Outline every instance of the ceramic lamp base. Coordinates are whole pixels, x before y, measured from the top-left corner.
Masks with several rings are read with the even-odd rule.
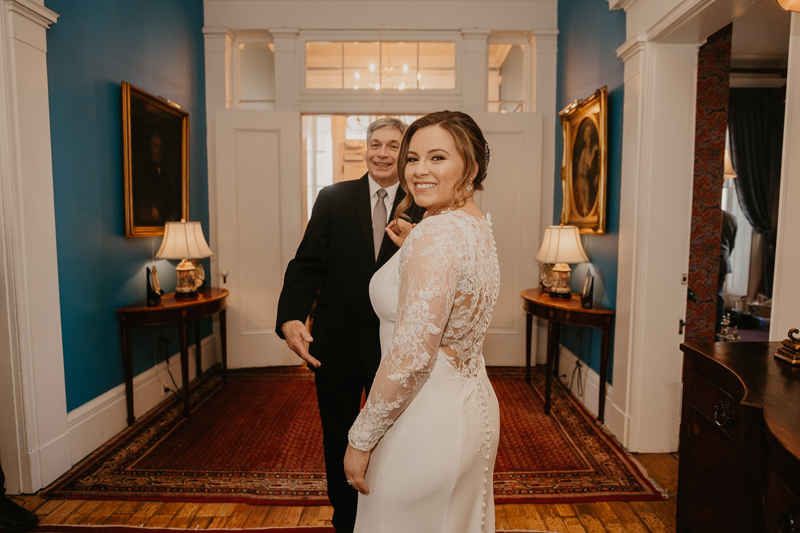
[[[567,263],[557,263],[551,268],[552,276],[551,281],[550,296],[557,298],[570,298],[571,294],[570,283],[571,269]]]

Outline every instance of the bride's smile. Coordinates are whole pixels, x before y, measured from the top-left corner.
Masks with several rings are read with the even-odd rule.
[[[431,126],[418,130],[411,139],[406,160],[405,175],[406,183],[411,185],[410,189],[416,204],[429,210],[450,204],[454,198],[456,185],[463,179],[465,166],[464,161],[457,149],[453,136],[446,130],[439,126]]]

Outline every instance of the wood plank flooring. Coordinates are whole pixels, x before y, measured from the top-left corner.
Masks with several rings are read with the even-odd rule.
[[[333,509],[328,506],[262,506],[242,504],[211,504],[168,502],[141,502],[78,500],[47,500],[37,495],[24,495],[13,497],[40,517],[42,526],[61,524],[92,525],[120,525],[176,528],[180,529],[247,528],[286,526],[329,526]],[[561,533],[675,533],[678,460],[673,454],[635,454],[635,458],[642,464],[649,474],[670,496],[668,500],[652,502],[606,502],[575,504],[514,504],[498,505],[496,509],[497,529],[548,530]]]

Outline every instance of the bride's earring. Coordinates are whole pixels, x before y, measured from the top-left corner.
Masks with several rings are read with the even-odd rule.
[[[466,191],[468,194],[472,192],[473,188],[471,183],[466,187]]]

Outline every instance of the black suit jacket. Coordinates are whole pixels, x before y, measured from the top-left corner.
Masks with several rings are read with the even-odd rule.
[[[370,196],[368,178],[366,173],[360,180],[336,183],[321,190],[313,207],[312,215],[294,259],[288,264],[278,305],[276,332],[282,339],[281,325],[290,320],[305,321],[316,298],[316,304],[310,353],[322,363],[317,373],[340,375],[352,372],[361,361],[368,370],[374,373],[380,364],[379,320],[371,306],[368,290],[371,277],[398,249],[388,236],[384,235],[377,261],[374,250]],[[397,189],[392,214],[405,195],[401,187]]]

